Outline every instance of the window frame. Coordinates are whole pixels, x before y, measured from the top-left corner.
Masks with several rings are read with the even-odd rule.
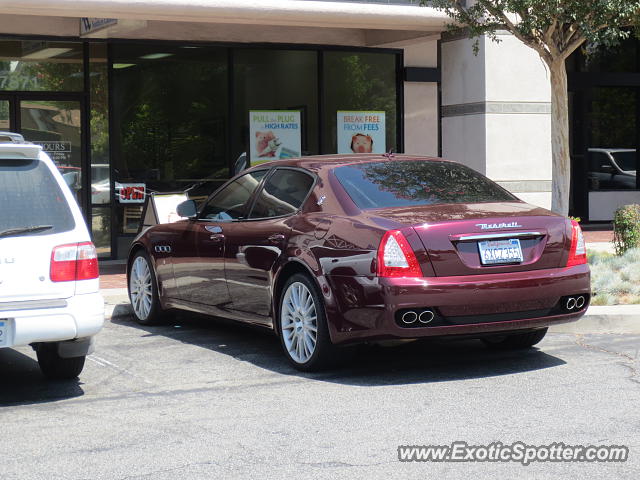
[[[318,178],[314,173],[301,167],[289,166],[274,166],[268,174],[264,178],[259,187],[254,194],[250,207],[247,213],[247,217],[243,221],[260,221],[278,219],[289,217],[299,214],[303,209],[311,194],[314,190],[317,184]],[[276,216],[249,218],[249,216],[253,210],[260,194],[263,191],[267,181],[274,175],[277,170],[292,170],[300,172],[307,175],[312,178],[312,183],[308,191],[300,205],[295,211],[290,213]]]
[[[199,221],[210,222],[233,223],[231,222],[245,221],[251,209],[246,206],[252,207],[257,192],[261,191],[265,181],[270,175],[270,168],[259,168],[255,170],[247,170],[230,179],[212,193],[202,205],[201,209],[198,212],[196,220]],[[255,190],[254,190],[245,203],[243,211],[243,217],[228,220],[222,219],[213,220],[213,219],[202,218],[202,214],[207,206],[215,197],[221,193],[230,185],[244,176],[264,171],[265,173]]]

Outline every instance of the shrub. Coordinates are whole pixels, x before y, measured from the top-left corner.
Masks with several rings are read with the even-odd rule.
[[[613,222],[614,234],[614,244],[616,255],[623,255],[628,249],[640,247],[640,205],[634,204],[624,206],[617,209],[615,213]]]

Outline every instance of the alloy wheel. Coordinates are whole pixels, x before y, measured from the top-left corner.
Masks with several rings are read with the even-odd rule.
[[[153,300],[151,271],[147,262],[143,256],[138,256],[134,261],[130,277],[129,288],[132,306],[137,317],[141,320],[146,320],[150,314]]]
[[[302,282],[294,282],[288,287],[283,298],[281,316],[281,329],[286,350],[292,359],[297,363],[302,364],[307,362],[313,355],[316,349],[318,337],[317,311],[314,299],[308,288]]]

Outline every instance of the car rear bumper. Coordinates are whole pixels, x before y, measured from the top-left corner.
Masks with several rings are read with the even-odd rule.
[[[104,300],[98,292],[88,294],[76,295],[70,298],[63,300],[26,302],[0,303],[0,319],[4,324],[4,338],[0,343],[0,348],[7,347],[23,346],[35,343],[64,341],[91,337],[100,331],[104,322]]]
[[[482,336],[486,334],[543,328],[553,325],[575,321],[585,313],[589,303],[590,289],[590,276],[588,264],[573,267],[522,272],[454,277],[393,278],[357,277],[328,277],[333,295],[326,299],[330,332],[333,343],[343,343],[359,341],[458,335]],[[413,309],[431,309],[437,314],[434,321],[424,325],[401,326],[397,313]],[[572,295],[585,297],[584,307],[567,312],[561,308],[560,299]]]

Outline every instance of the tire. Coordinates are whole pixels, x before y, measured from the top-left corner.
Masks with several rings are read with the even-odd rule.
[[[142,325],[152,325],[160,323],[162,321],[164,313],[160,304],[159,300],[157,284],[152,264],[146,252],[142,251],[138,251],[132,259],[128,285],[128,291],[135,318],[138,323]]]
[[[319,371],[335,366],[344,360],[346,349],[334,346],[330,339],[323,300],[315,284],[307,275],[298,273],[290,277],[285,284],[280,296],[277,320],[277,326],[281,342],[285,355],[290,363],[298,370],[306,372]]]
[[[488,348],[498,350],[517,350],[530,348],[540,342],[545,336],[548,329],[544,328],[530,332],[518,334],[514,334],[498,337],[490,337],[481,339]]]
[[[77,378],[82,371],[85,363],[86,356],[73,357],[69,358],[63,358],[58,355],[58,343],[43,343],[38,347],[36,352],[38,361],[41,371],[46,378],[56,380],[64,380]]]

